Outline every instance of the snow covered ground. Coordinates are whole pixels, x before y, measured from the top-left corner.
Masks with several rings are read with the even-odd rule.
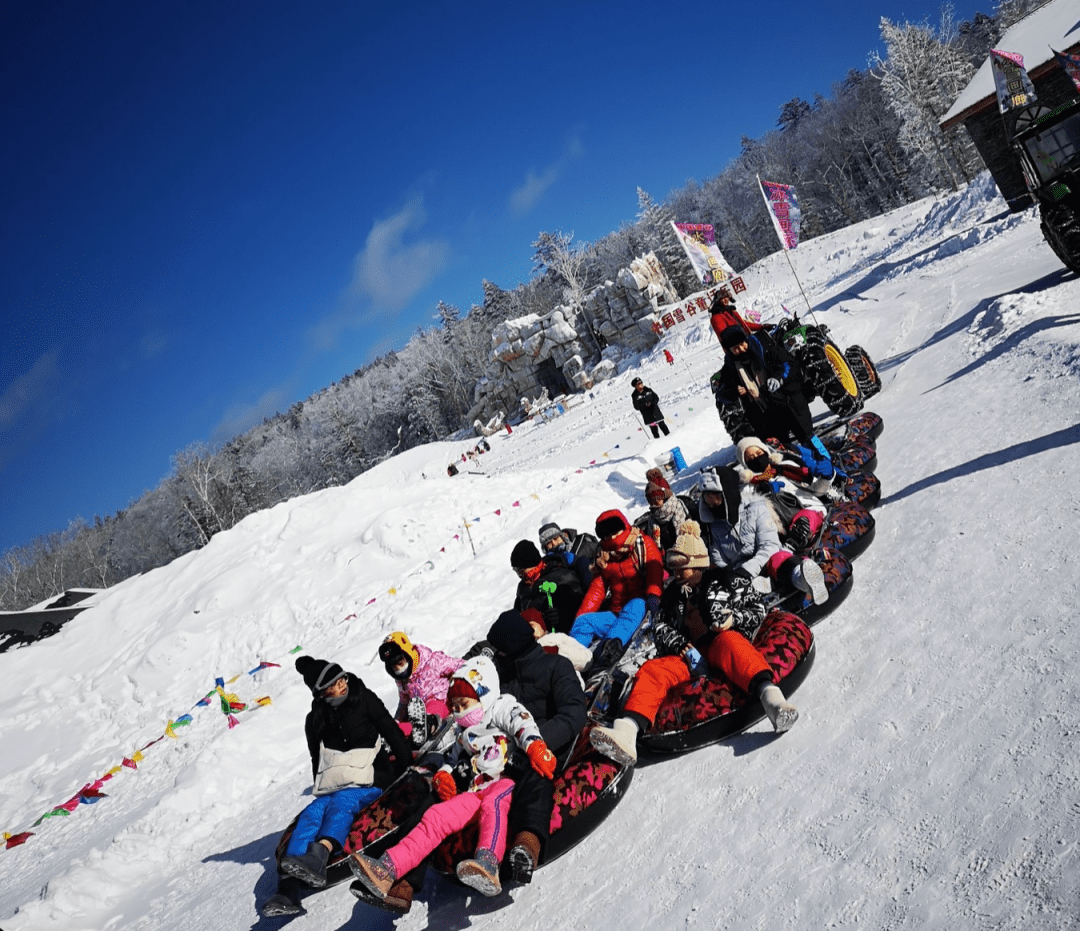
[[[815,928],[1080,928],[1080,637],[1076,629],[1080,519],[1080,280],[1063,268],[1040,238],[1036,216],[1009,216],[985,177],[959,196],[916,205],[805,244],[792,256],[801,279],[841,345],[862,344],[879,363],[885,390],[870,403],[886,422],[878,446],[883,495],[876,542],[854,565],[855,587],[846,602],[818,626],[816,667],[794,697],[802,715],[794,730],[777,738],[766,723],[731,741],[682,757],[643,761],[627,796],[598,832],[524,886],[487,901],[432,875],[400,928]],[[118,585],[50,640],[0,656],[0,828],[34,833],[23,845],[0,851],[0,922],[6,931],[26,929],[241,929],[259,924],[255,905],[273,892],[273,851],[279,832],[307,800],[310,772],[301,729],[310,696],[292,665],[292,648],[342,662],[392,703],[393,685],[374,657],[379,640],[394,628],[448,652],[467,648],[513,598],[509,550],[548,519],[587,529],[604,507],[643,511],[644,472],[657,455],[677,444],[692,470],[731,454],[705,384],[721,352],[703,319],[671,331],[656,351],[556,419],[496,435],[476,474],[447,478],[444,467],[471,443],[438,443],[400,455],[351,482],[259,513],[169,566]],[[362,906],[341,886],[308,898],[292,929],[389,927],[387,914]],[[778,253],[746,274],[759,307],[801,306],[785,260]],[[658,392],[674,432],[656,442],[637,428],[628,399],[634,373]],[[192,708],[215,684],[240,674],[227,688],[245,703],[269,695],[273,703],[239,713],[231,730],[218,704]],[[32,824],[127,758],[136,761],[99,787],[108,797]],[[192,723],[147,747],[186,712]],[[249,675],[261,660],[281,664]]]

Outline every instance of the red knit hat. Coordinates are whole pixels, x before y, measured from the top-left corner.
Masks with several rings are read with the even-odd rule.
[[[541,611],[536,608],[528,608],[521,612],[521,616],[528,622],[533,623],[537,623],[546,633],[550,632],[549,628]]]
[[[466,698],[478,701],[479,698],[475,690],[469,682],[465,678],[454,677],[451,682],[447,692],[446,699],[448,703],[455,698]]]
[[[645,475],[647,482],[645,491],[646,499],[652,504],[652,499],[658,495],[661,495],[661,502],[666,500],[672,496],[672,489],[658,468],[652,468],[647,471]]]

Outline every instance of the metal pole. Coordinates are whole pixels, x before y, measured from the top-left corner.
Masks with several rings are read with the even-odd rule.
[[[463,524],[468,539],[471,547],[474,558],[478,557],[469,530],[470,525],[467,520],[463,518]]]
[[[805,293],[791,261],[788,249],[784,248],[784,253],[797,284],[807,306],[810,314],[814,319],[815,323],[819,324],[813,309]]]

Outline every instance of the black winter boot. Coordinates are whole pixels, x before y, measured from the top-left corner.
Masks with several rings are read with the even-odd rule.
[[[301,880],[313,887],[320,888],[325,886],[327,882],[326,869],[330,853],[325,845],[317,841],[312,841],[308,846],[307,850],[303,855],[283,857],[279,865],[280,871]]]
[[[291,916],[301,913],[303,910],[300,904],[283,893],[279,892],[274,895],[261,906],[259,911],[262,916],[267,918]]]

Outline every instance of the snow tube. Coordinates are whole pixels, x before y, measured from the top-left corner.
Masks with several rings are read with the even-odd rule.
[[[741,732],[766,717],[761,703],[719,677],[709,676],[683,683],[670,690],[659,710],[652,727],[638,738],[638,748],[658,753],[679,753],[704,747]],[[787,697],[802,683],[813,664],[815,651],[813,634],[803,620],[788,612],[775,609],[768,614],[753,641],[777,674],[781,688]]]
[[[867,442],[872,443],[880,436],[883,430],[883,420],[879,415],[873,412],[866,411],[846,423],[846,436],[853,439],[860,438]]]
[[[873,472],[860,471],[849,475],[843,486],[843,490],[848,499],[862,506],[870,511],[880,503],[881,493],[881,483]]]
[[[633,778],[633,767],[620,765],[604,756],[594,749],[589,739],[590,724],[580,733],[565,769],[555,778],[555,802],[550,825],[550,834],[541,868],[573,848],[599,827],[625,794]],[[433,864],[435,869],[456,879],[455,868],[460,861],[474,856],[478,837],[478,821],[473,821],[461,831],[447,838],[434,853]],[[508,862],[504,859],[502,876],[509,880]]]
[[[824,445],[831,451],[838,451],[845,445],[853,441],[861,441],[873,446],[883,431],[883,419],[874,412],[865,411],[846,421],[840,420],[824,425],[820,428],[819,435]]]
[[[818,545],[826,551],[835,550],[842,552],[848,560],[853,560],[863,553],[873,540],[876,532],[876,521],[865,507],[852,501],[845,501],[837,504],[830,509]]]
[[[877,456],[876,449],[870,444],[859,439],[854,439],[847,442],[839,451],[832,454],[833,464],[844,472],[850,474],[857,471],[872,472],[877,466]]]

